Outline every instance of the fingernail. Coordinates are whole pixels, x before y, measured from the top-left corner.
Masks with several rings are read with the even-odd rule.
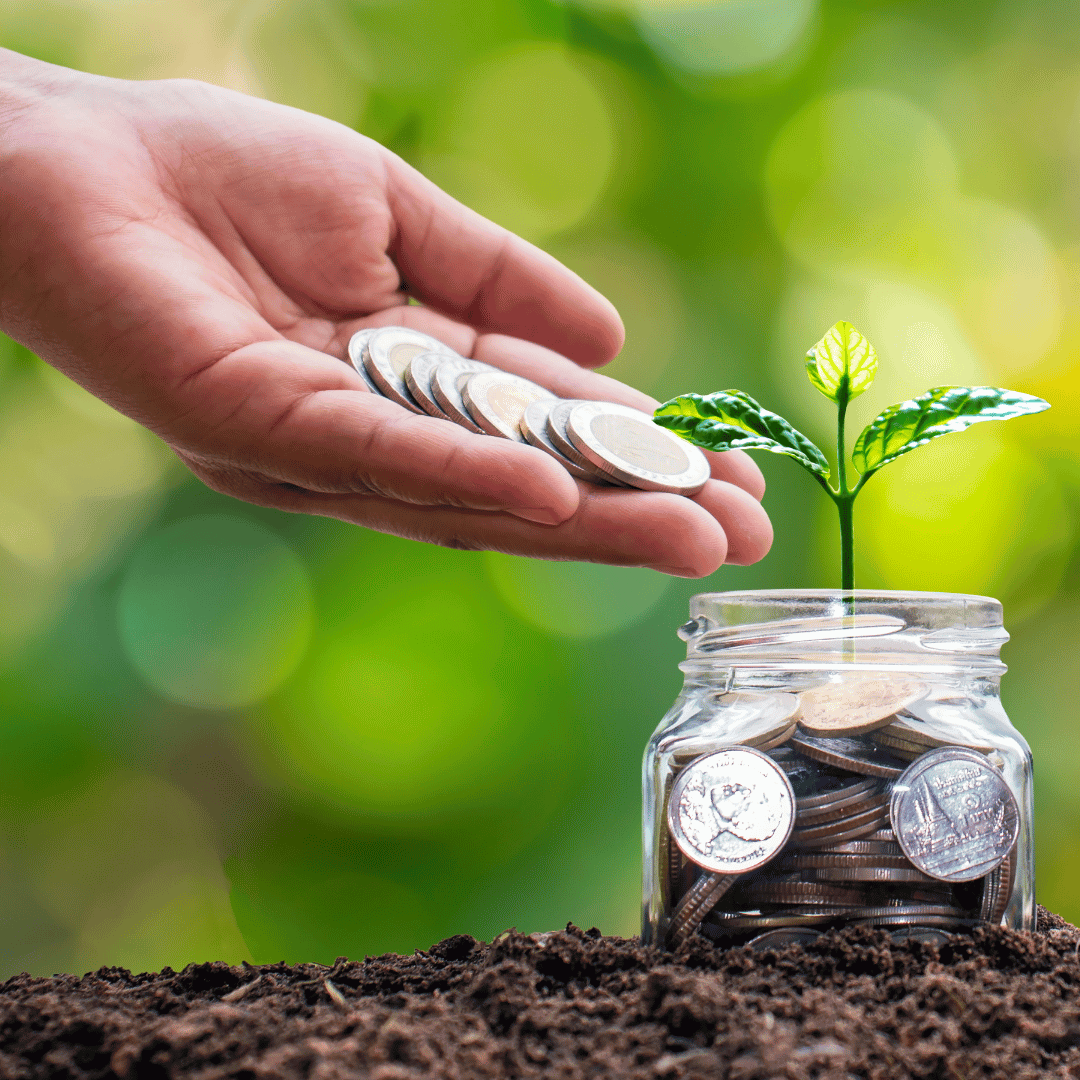
[[[660,565],[652,565],[649,568],[661,573],[684,578],[691,578],[698,577],[701,575],[694,569],[683,567],[676,567]]]
[[[536,523],[547,525],[555,525],[561,523],[565,517],[548,507],[526,508],[507,508],[508,512],[517,517]]]

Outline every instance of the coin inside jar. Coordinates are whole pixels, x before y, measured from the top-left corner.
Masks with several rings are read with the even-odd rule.
[[[462,397],[469,414],[477,424],[489,434],[520,442],[527,441],[520,429],[520,422],[526,407],[532,402],[540,400],[556,400],[555,395],[545,388],[526,379],[503,372],[489,372],[475,375],[466,380],[462,389]]]
[[[924,692],[922,685],[914,680],[887,676],[859,676],[811,688],[801,694],[797,716],[800,725],[809,733],[820,737],[860,735],[889,724],[897,712],[922,696]]]
[[[691,495],[701,490],[711,475],[710,463],[700,449],[654,423],[651,415],[629,407],[607,402],[581,402],[570,411],[566,423],[567,435],[579,452],[603,472],[639,489]]]
[[[857,737],[843,737],[823,738],[809,735],[798,730],[790,741],[790,745],[800,753],[824,764],[858,774],[894,779],[903,773],[906,763],[888,752],[886,748],[871,742],[866,742]]]
[[[763,753],[745,746],[720,750],[700,757],[685,768],[676,781],[668,805],[668,826],[674,841],[688,859],[707,870],[720,874],[743,874],[764,865],[778,853],[790,837],[795,817],[795,797],[784,771]]]
[[[891,826],[906,856],[920,870],[931,877],[950,882],[963,882],[986,876],[1003,862],[1015,845],[1019,830],[1019,810],[1015,797],[1002,776],[980,753],[952,747],[929,751],[910,766],[894,785],[891,802]]]

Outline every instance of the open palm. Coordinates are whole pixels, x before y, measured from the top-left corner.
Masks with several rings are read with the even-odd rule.
[[[395,534],[458,547],[495,549],[529,555],[650,566],[680,575],[704,576],[725,561],[754,562],[768,549],[772,530],[758,502],[764,482],[743,454],[712,455],[714,479],[692,500],[666,494],[601,489],[575,482],[555,461],[532,447],[469,432],[372,395],[344,360],[350,335],[363,326],[399,324],[422,328],[462,352],[537,381],[562,396],[604,399],[652,409],[650,398],[586,368],[608,361],[621,347],[622,327],[612,305],[551,257],[460,205],[380,145],[326,119],[195,82],[129,83],[86,76],[0,53],[0,280],[0,326],[94,393],[159,434],[198,476],[215,489],[261,505],[334,517]]]

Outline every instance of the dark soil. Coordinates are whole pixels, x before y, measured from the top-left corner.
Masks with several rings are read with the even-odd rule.
[[[421,953],[320,965],[237,967],[216,963],[142,976],[109,967],[83,977],[13,978],[0,988],[0,1078],[31,1077],[270,1077],[479,1080],[486,1077],[631,1078],[795,1078],[908,1077],[975,1078],[1080,1077],[1080,931],[1040,908],[1039,930],[1032,934],[985,928],[936,947],[912,940],[896,945],[884,931],[856,928],[831,932],[810,944],[763,952],[693,944],[676,956],[573,927],[548,935],[503,934],[490,946],[459,935]]]

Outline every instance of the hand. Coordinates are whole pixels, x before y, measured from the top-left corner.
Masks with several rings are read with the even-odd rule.
[[[495,549],[539,557],[643,565],[685,576],[705,576],[724,562],[756,562],[771,544],[771,527],[758,501],[765,485],[755,465],[742,453],[712,455],[713,478],[693,500],[667,494],[605,490],[576,482],[542,451],[409,412],[372,394],[344,360],[350,335],[363,326],[401,324],[427,330],[459,351],[538,381],[564,397],[607,399],[652,410],[650,398],[584,368],[608,361],[622,345],[622,326],[612,305],[554,259],[459,204],[378,144],[324,118],[195,82],[126,83],[68,71],[0,52],[0,327],[101,398],[160,435],[200,479],[217,490],[262,505],[334,517],[387,532],[460,548]]]

